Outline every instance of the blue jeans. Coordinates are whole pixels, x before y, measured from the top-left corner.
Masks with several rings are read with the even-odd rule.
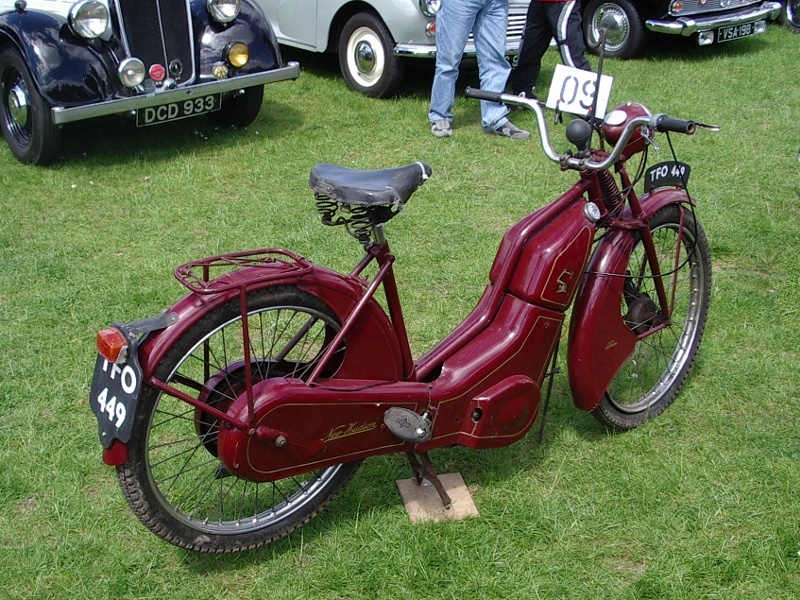
[[[508,0],[443,0],[436,18],[436,68],[432,87],[429,122],[442,119],[452,121],[456,83],[464,50],[471,30],[475,41],[481,89],[503,93],[511,68],[505,57],[505,44],[508,19]],[[496,129],[507,122],[508,108],[498,103],[481,101],[482,124],[486,128]]]

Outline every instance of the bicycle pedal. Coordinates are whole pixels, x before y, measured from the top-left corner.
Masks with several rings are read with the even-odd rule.
[[[431,436],[431,424],[429,418],[423,415],[420,415],[408,409],[397,407],[392,407],[387,410],[384,415],[384,422],[390,432],[402,440],[411,443],[420,443],[429,441]]]

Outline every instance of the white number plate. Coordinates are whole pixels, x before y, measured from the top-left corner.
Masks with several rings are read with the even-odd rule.
[[[131,353],[126,363],[122,365],[113,364],[98,354],[90,395],[91,408],[98,422],[100,440],[103,447],[108,448],[115,438],[126,443],[130,437],[133,418],[142,381],[142,371],[135,353]]]
[[[555,69],[546,104],[548,108],[557,109],[563,112],[583,116],[588,115],[594,98],[597,79],[596,73],[558,64]],[[603,118],[608,104],[613,78],[607,75],[602,75],[595,113],[594,117]]]
[[[159,106],[137,110],[136,123],[138,127],[147,126],[172,121],[219,110],[222,102],[221,94],[216,94],[198,97]]]

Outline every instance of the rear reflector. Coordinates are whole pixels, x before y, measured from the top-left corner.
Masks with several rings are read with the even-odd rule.
[[[121,363],[125,361],[127,357],[128,342],[122,332],[115,328],[110,327],[97,332],[96,343],[98,351],[103,357],[113,363]]]

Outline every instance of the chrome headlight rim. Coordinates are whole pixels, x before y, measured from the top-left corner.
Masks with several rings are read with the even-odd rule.
[[[421,12],[426,16],[430,17],[434,17],[438,12],[441,6],[441,0],[419,0],[419,4]]]
[[[212,19],[222,24],[226,24],[232,22],[239,14],[241,10],[242,0],[206,0],[206,9]]]
[[[140,85],[144,80],[147,72],[144,64],[139,58],[127,58],[120,63],[117,70],[118,76],[122,84],[129,88],[135,88]]]
[[[81,0],[71,6],[68,16],[70,27],[75,34],[84,39],[96,39],[102,36],[108,31],[110,24],[110,15],[108,7],[105,2],[98,0]]]

